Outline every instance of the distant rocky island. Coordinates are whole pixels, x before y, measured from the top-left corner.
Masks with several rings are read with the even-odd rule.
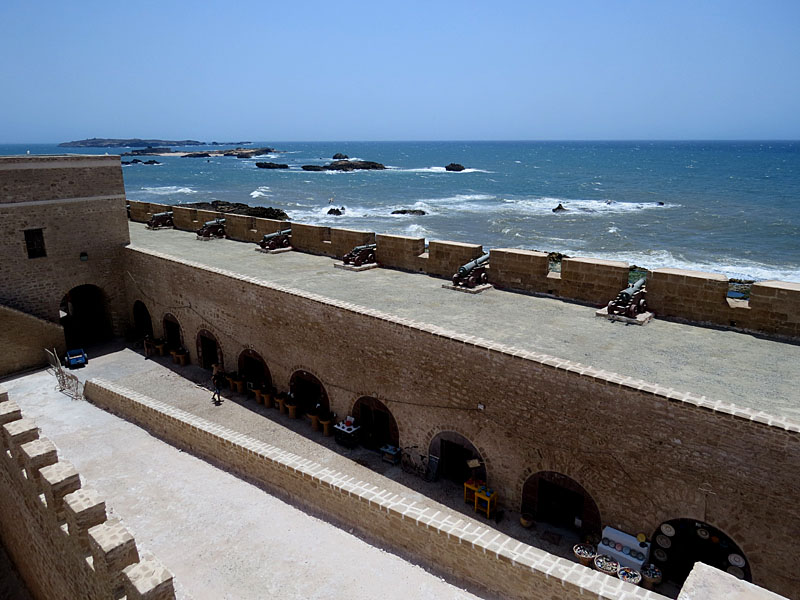
[[[177,140],[143,139],[135,138],[127,139],[105,138],[91,138],[87,139],[60,143],[58,147],[99,147],[103,148],[118,147],[148,147],[181,146],[199,146],[206,145],[206,142],[194,140]]]

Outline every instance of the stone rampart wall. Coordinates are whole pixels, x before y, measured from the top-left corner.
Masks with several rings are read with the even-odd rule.
[[[46,156],[25,155],[27,156],[0,156],[0,204],[107,196],[124,197],[125,193],[119,156],[80,155]]]
[[[586,595],[606,599],[636,599],[663,600],[663,596],[636,587],[525,544],[439,505],[428,505],[408,499],[286,451],[108,382],[94,379],[86,383],[85,392],[88,399],[99,406],[132,421],[165,440],[260,484],[301,506],[331,518],[369,538],[379,540],[396,551],[422,561],[435,570],[504,597],[535,600],[578,599]]]
[[[36,367],[47,365],[47,357],[44,349],[56,349],[58,356],[62,356],[66,350],[63,329],[60,325],[34,317],[28,314],[0,305],[0,353],[0,376]]]
[[[59,322],[59,308],[62,298],[74,287],[88,283],[99,287],[105,295],[116,334],[124,331],[122,300],[122,250],[130,242],[119,157],[64,157],[0,157],[0,189],[11,198],[11,202],[0,202],[0,297],[0,303],[52,322]],[[26,246],[25,230],[41,229],[47,256],[29,258]]]
[[[800,338],[800,284],[770,281],[753,284],[750,301],[727,299],[728,283],[725,276],[677,269],[657,269],[650,272],[647,283],[648,306],[659,316],[697,323],[741,329],[792,338]],[[549,273],[547,253],[514,249],[492,249],[488,274],[490,283],[504,289],[552,295],[597,306],[605,305],[627,286],[629,266],[624,262],[587,258],[568,258],[563,260],[560,273]],[[426,252],[424,239],[347,230],[293,223],[292,243],[295,250],[339,258],[355,246],[377,241],[377,256],[380,266],[450,278],[459,267],[484,253],[481,245],[454,242],[431,241]],[[195,231],[204,221],[224,215],[231,224],[227,229],[230,238],[242,241],[258,242],[263,234],[278,230],[281,222],[259,219],[240,224],[233,221],[248,218],[205,211],[192,211],[191,216],[178,213],[189,209],[153,204],[131,202],[131,219],[144,221],[154,212],[174,209],[176,228]]]
[[[125,594],[128,600],[166,600],[174,598],[173,578],[170,572],[154,559],[140,559],[134,538],[119,519],[108,519],[105,502],[96,491],[83,487],[78,473],[71,464],[58,456],[57,449],[50,440],[41,436],[35,422],[23,417],[17,404],[0,387],[0,538],[29,589],[36,598],[44,600],[108,600]]]
[[[663,521],[682,517],[707,522],[730,535],[747,556],[755,583],[786,594],[795,587],[787,575],[793,570],[794,531],[800,530],[800,506],[795,500],[800,467],[800,425],[789,420],[684,393],[533,352],[529,352],[247,277],[146,251],[128,250],[128,270],[137,273],[137,283],[128,281],[128,302],[144,301],[158,329],[166,311],[179,319],[193,363],[197,352],[194,341],[201,328],[217,337],[227,369],[235,369],[240,352],[250,348],[263,358],[279,391],[288,391],[291,374],[300,369],[314,374],[324,385],[333,410],[340,415],[350,414],[358,397],[375,396],[389,408],[398,425],[401,444],[428,448],[437,433],[449,431],[463,435],[480,451],[492,487],[499,490],[502,503],[519,510],[524,482],[536,472],[555,471],[576,480],[596,503],[603,523],[631,532],[654,532]],[[180,308],[186,296],[193,298],[191,308]],[[709,496],[700,491],[709,487],[715,492]]]

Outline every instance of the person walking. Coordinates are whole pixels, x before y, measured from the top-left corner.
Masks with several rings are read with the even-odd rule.
[[[219,405],[222,401],[220,391],[220,387],[222,383],[223,375],[222,370],[219,364],[212,364],[212,383],[214,391],[212,395],[212,401]]]

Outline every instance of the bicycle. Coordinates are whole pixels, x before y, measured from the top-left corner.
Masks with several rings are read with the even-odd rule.
[[[437,461],[429,463],[429,456],[414,450],[418,449],[418,445],[413,445],[401,449],[401,466],[404,472],[416,475],[429,482],[436,480],[436,471],[438,467],[438,458],[434,457]]]

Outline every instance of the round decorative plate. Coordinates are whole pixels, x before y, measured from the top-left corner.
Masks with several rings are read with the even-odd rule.
[[[607,546],[611,543],[610,542],[609,538],[603,538],[602,540],[602,544]]]
[[[710,537],[709,531],[703,528],[701,528],[696,530],[697,536],[704,540],[708,540]]]
[[[656,543],[663,548],[667,548],[667,549],[671,547],[671,542],[670,538],[662,534],[656,535]]]
[[[624,555],[630,555],[631,551],[631,549],[627,546],[623,546],[622,551]]]
[[[667,560],[667,554],[663,549],[659,548],[658,548],[654,551],[654,555],[657,560],[661,562],[666,562]]]
[[[638,533],[636,537],[638,542],[642,543],[646,541],[646,535],[643,533]]]
[[[744,579],[744,572],[738,567],[734,566],[730,566],[729,568],[728,566],[727,572],[731,574],[740,579]]]
[[[622,544],[620,543],[616,543],[615,548],[617,551],[621,551],[622,549]]]
[[[673,526],[667,523],[665,523],[661,525],[660,529],[663,534],[669,537],[671,537],[675,535],[675,530]]]
[[[744,558],[740,555],[736,553],[731,553],[728,557],[729,563],[735,567],[741,568],[745,566],[746,562]]]

